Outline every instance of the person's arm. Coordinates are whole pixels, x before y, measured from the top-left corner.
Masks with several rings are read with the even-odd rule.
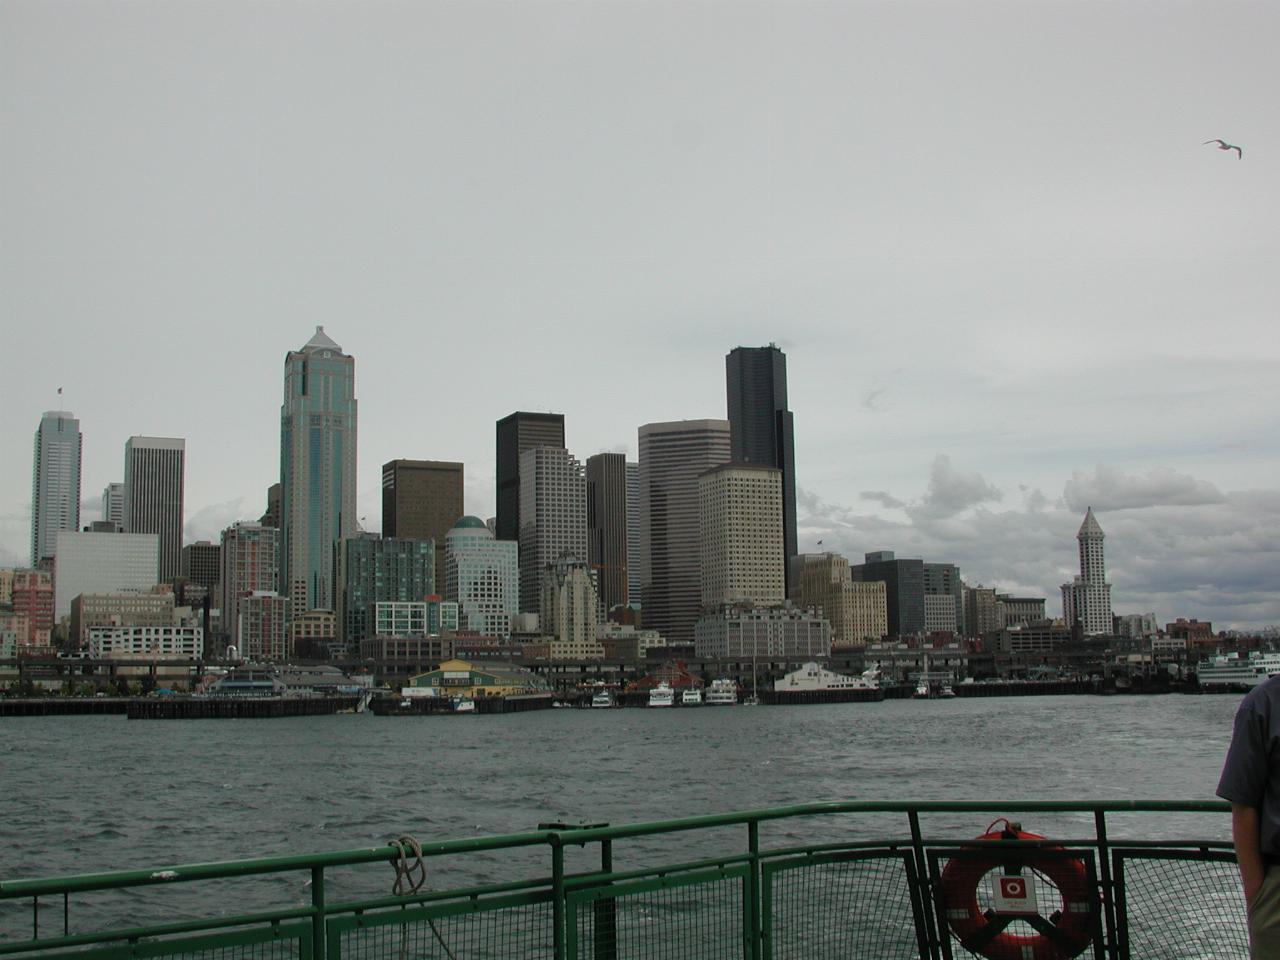
[[[1232,802],[1232,836],[1244,893],[1247,904],[1251,904],[1254,896],[1262,885],[1265,867],[1260,848],[1259,813],[1258,808],[1239,803]]]

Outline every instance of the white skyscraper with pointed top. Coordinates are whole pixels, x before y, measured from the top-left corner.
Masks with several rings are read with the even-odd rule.
[[[1106,582],[1104,547],[1105,535],[1089,507],[1077,535],[1081,573],[1070,583],[1062,585],[1064,620],[1069,628],[1079,622],[1084,636],[1112,634],[1113,630],[1111,599],[1111,585]]]

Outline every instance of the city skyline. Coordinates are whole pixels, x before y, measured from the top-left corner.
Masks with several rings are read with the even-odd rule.
[[[1280,503],[1274,306],[1280,299],[1279,194],[1266,159],[1280,147],[1265,118],[1279,11],[1245,3],[1176,7],[1153,23],[1136,8],[1033,4],[1014,19],[997,3],[928,7],[927,31],[911,8],[871,4],[502,9],[329,7],[284,15],[271,4],[229,11],[108,2],[65,17],[53,6],[17,1],[0,11],[15,97],[0,106],[4,315],[13,336],[0,360],[7,402],[0,440],[0,564],[28,562],[31,430],[43,409],[75,410],[84,436],[82,526],[97,516],[97,491],[120,478],[119,449],[130,434],[187,438],[186,540],[213,539],[231,522],[261,515],[265,488],[278,479],[279,358],[322,323],[360,363],[359,516],[377,528],[380,465],[398,457],[466,463],[465,512],[493,516],[493,423],[514,410],[563,412],[568,446],[580,458],[611,450],[635,460],[639,424],[723,416],[725,351],[775,342],[788,354],[788,405],[796,414],[798,549],[834,548],[854,562],[874,549],[958,564],[967,580],[1052,598],[1078,568],[1073,536],[1088,505],[1105,525],[1115,612],[1199,616],[1224,626],[1279,622]],[[1245,147],[1243,162],[1200,143],[1216,135]],[[459,84],[459,48],[479,79]],[[1204,50],[1206,20],[1222,42]],[[489,37],[474,51],[458,38]]]

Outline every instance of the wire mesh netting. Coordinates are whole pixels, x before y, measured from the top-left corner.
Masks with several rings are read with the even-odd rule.
[[[771,915],[762,919],[769,933],[774,960],[868,957],[887,958],[901,957],[914,960],[919,954],[907,869],[901,856],[853,859],[765,870],[765,883],[770,885]]]
[[[339,953],[330,960],[500,960],[551,960],[554,956],[553,909],[549,902],[431,918],[420,914],[402,923],[390,923],[344,930],[339,938]]]
[[[1186,853],[1175,853],[1168,856],[1151,855],[1137,856],[1117,855],[1116,860],[1123,873],[1125,915],[1120,919],[1127,934],[1127,956],[1147,960],[1228,960],[1248,957],[1248,935],[1238,869],[1233,859],[1185,859]]]
[[[688,885],[659,887],[612,895],[591,902],[579,903],[576,908],[577,956],[581,960],[607,957],[619,960],[741,960],[744,954],[744,879],[734,876]]]

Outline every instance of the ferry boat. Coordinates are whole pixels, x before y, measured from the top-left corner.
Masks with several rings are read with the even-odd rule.
[[[736,683],[726,678],[720,678],[712,681],[705,698],[705,705],[736,705],[738,700]]]
[[[702,691],[698,689],[690,687],[683,691],[681,697],[681,706],[699,706],[703,705],[703,698]]]
[[[670,685],[664,681],[660,683],[649,692],[648,707],[671,707],[674,703],[674,692]]]
[[[803,664],[799,669],[774,682],[774,691],[782,691],[877,690],[879,686],[864,676],[853,677],[830,671],[811,661]]]
[[[1257,651],[1242,659],[1238,653],[1219,654],[1197,665],[1196,674],[1199,685],[1203,687],[1237,688],[1241,689],[1254,687],[1280,672],[1280,652],[1270,651]]]

